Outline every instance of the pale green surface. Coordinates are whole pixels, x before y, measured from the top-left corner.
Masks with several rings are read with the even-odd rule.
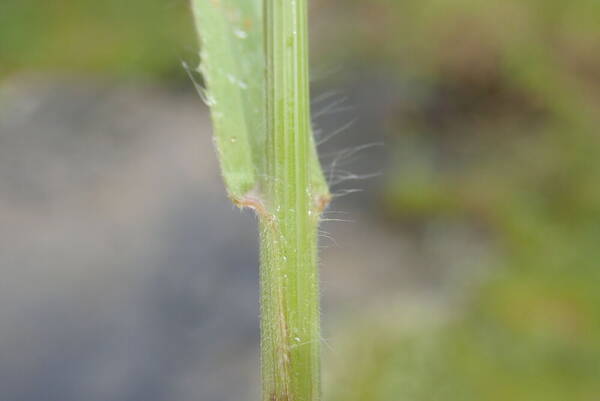
[[[241,0],[196,0],[193,5],[202,41],[201,68],[207,84],[206,98],[211,110],[215,134],[215,140],[228,193],[237,205],[255,208],[260,218],[261,232],[261,348],[263,395],[265,401],[316,401],[320,399],[320,335],[318,278],[316,249],[319,218],[330,197],[318,159],[311,129],[310,117],[306,2],[299,0],[268,0],[264,2]]]
[[[255,187],[260,169],[260,150],[264,141],[262,94],[264,86],[264,64],[262,58],[262,30],[260,1],[212,0],[193,1],[196,22],[201,35],[201,62],[200,69],[206,81],[207,87],[205,99],[211,110],[215,136],[215,141],[227,190],[232,199],[240,199]]]
[[[320,171],[310,172],[314,165],[309,162],[314,155],[310,126],[306,2],[301,0],[267,0],[265,9],[267,70],[267,182],[267,208],[273,215],[273,221],[263,221],[261,233],[263,286],[262,290],[263,358],[263,401],[279,400],[312,401],[320,400],[320,340],[318,279],[316,249],[320,196],[328,197],[327,193],[314,192],[324,189],[311,181]]]

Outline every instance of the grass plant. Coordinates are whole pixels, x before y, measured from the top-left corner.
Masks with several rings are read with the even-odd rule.
[[[200,70],[206,82],[205,98],[211,110],[217,150],[228,195],[237,206],[254,209],[259,217],[261,251],[260,270],[261,298],[261,366],[263,401],[316,401],[320,399],[320,343],[319,292],[317,262],[317,231],[321,214],[331,198],[317,157],[310,121],[306,0],[193,0],[195,18],[201,40],[201,59]]]

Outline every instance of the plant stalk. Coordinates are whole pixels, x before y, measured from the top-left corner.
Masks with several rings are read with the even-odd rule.
[[[260,272],[261,294],[261,366],[263,401],[320,401],[320,343],[319,292],[317,262],[317,233],[320,215],[331,197],[318,160],[310,123],[306,0],[193,0],[194,13],[202,45],[200,69],[208,86],[202,90],[211,110],[215,142],[228,195],[237,206],[255,209],[260,221],[261,263]]]
[[[317,262],[317,230],[325,193],[317,193],[322,189],[313,184],[312,162],[313,148],[310,120],[307,33],[307,0],[264,0],[264,18],[266,73],[266,177],[262,182],[265,195],[267,214],[261,218],[261,342],[263,401],[318,401],[320,397],[320,338],[319,293]]]

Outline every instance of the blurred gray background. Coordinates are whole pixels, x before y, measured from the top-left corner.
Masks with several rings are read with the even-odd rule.
[[[0,293],[0,386],[4,400],[128,400],[219,400],[258,399],[258,300],[257,231],[252,213],[237,211],[226,198],[212,144],[209,115],[199,97],[189,91],[167,90],[151,85],[114,85],[82,78],[54,79],[24,75],[3,82],[0,91],[0,203],[2,220],[0,262],[3,274]],[[371,198],[355,194],[333,205],[323,229],[328,235],[321,240],[325,313],[341,315],[365,306],[365,299],[427,281],[397,267],[397,257],[409,258],[411,253],[399,248],[398,238],[359,210]],[[352,182],[352,189],[366,186],[361,182]],[[325,353],[335,352],[325,345]]]

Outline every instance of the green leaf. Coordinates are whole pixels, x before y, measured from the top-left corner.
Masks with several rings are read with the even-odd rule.
[[[228,195],[237,202],[257,187],[258,178],[263,174],[265,133],[264,124],[264,68],[262,2],[258,0],[193,0],[193,6],[195,18],[201,41],[200,70],[206,82],[205,100],[210,108],[214,129],[214,138]]]

